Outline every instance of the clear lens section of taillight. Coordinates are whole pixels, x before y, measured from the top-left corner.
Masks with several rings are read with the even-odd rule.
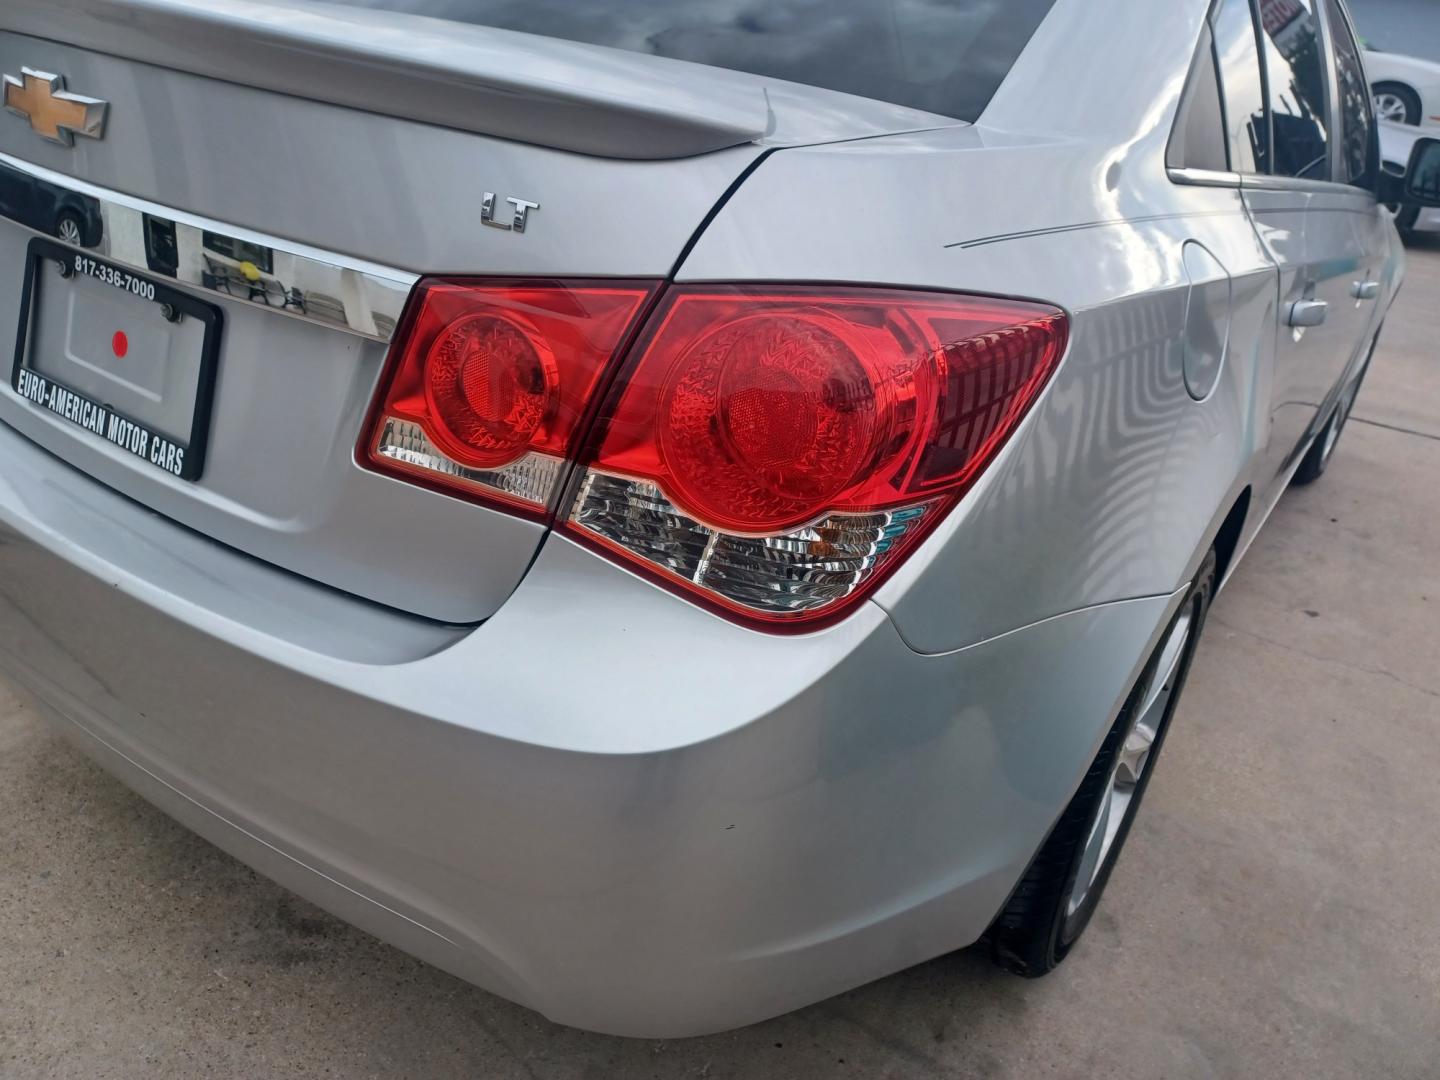
[[[836,513],[801,528],[763,537],[728,533],[706,526],[677,508],[654,483],[590,469],[585,477],[570,521],[621,556],[644,559],[674,578],[748,610],[792,616],[825,608],[850,596],[861,584],[899,554],[907,539],[914,536],[931,504],[873,513]]]
[[[392,357],[358,456],[371,468],[534,516],[546,517],[556,500],[596,387],[656,286],[650,283],[525,281],[489,279],[425,279],[418,286],[392,347]]]
[[[769,629],[809,629],[840,617],[883,579],[965,493],[1033,403],[1063,354],[1068,322],[1055,308],[1003,300],[893,290],[821,287],[685,286],[670,290],[601,411],[584,473],[563,526],[570,536],[731,617]]]

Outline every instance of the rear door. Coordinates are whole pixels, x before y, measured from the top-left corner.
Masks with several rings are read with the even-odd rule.
[[[1315,254],[1316,296],[1327,305],[1324,325],[1325,356],[1306,382],[1310,399],[1319,406],[1316,423],[1324,423],[1346,373],[1365,346],[1374,324],[1383,268],[1385,219],[1376,197],[1375,135],[1369,91],[1345,15],[1336,0],[1314,0],[1323,34],[1319,55],[1328,71],[1324,85],[1329,105],[1327,128],[1330,182],[1314,190],[1306,227],[1307,245]],[[1311,66],[1308,53],[1292,60],[1291,74]]]
[[[1372,195],[1336,182],[1338,145],[1331,106],[1334,91],[1319,0],[1257,0],[1252,17],[1259,44],[1263,112],[1257,112],[1252,94],[1247,105],[1230,102],[1231,113],[1248,115],[1247,133],[1254,168],[1241,182],[1245,200],[1256,228],[1279,268],[1276,345],[1269,439],[1264,457],[1270,500],[1282,491],[1301,451],[1323,417],[1322,408],[1354,354],[1362,320],[1356,311],[1355,283],[1367,280],[1371,269],[1356,218],[1374,211]],[[1250,50],[1243,2],[1224,0],[1222,20],[1232,50]],[[1227,97],[1238,97],[1238,78],[1227,82]]]
[[[1351,344],[1351,370],[1368,355],[1368,345],[1379,324],[1389,276],[1390,239],[1393,233],[1389,213],[1378,201],[1380,170],[1379,137],[1370,90],[1354,25],[1340,0],[1323,0],[1334,90],[1335,178],[1347,187],[1333,196],[1350,222],[1359,271],[1338,298],[1346,312],[1345,325]]]

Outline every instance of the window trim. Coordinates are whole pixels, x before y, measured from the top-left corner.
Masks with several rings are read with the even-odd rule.
[[[1321,180],[1264,173],[1216,172],[1209,170],[1167,166],[1167,176],[1177,185],[1334,194],[1343,193],[1377,199],[1377,193],[1366,188],[1333,179]],[[1327,134],[1327,145],[1332,177],[1336,175],[1337,141],[1333,138],[1335,102],[1338,96],[1338,76],[1331,53],[1326,6],[1322,0],[1316,0],[1315,6],[1322,47],[1322,58],[1326,66],[1326,118],[1332,128]],[[1257,0],[1248,0],[1256,43],[1270,144],[1273,155],[1274,138],[1268,64],[1260,37],[1263,31]],[[1205,18],[1213,40],[1213,18],[1222,0],[1213,0]],[[1226,110],[1223,71],[1217,63],[1217,78],[1220,82],[1222,110]],[[1378,144],[1378,127],[1372,126],[1373,139]],[[1227,141],[1227,161],[1231,160]]]
[[[1324,66],[1323,79],[1324,101],[1322,111],[1328,126],[1326,132],[1326,159],[1330,174],[1330,179],[1321,180],[1305,177],[1281,177],[1273,172],[1264,175],[1277,179],[1302,181],[1307,184],[1326,184],[1344,187],[1350,186],[1335,181],[1336,140],[1334,136],[1334,114],[1336,93],[1334,65],[1331,61],[1323,0],[1308,0],[1313,6],[1321,62]],[[1276,155],[1276,149],[1273,98],[1271,92],[1268,54],[1263,45],[1264,28],[1258,0],[1251,0],[1251,11],[1257,34],[1268,123],[1270,127],[1269,143],[1272,169]]]
[[[1335,145],[1332,160],[1332,176],[1343,176],[1348,170],[1344,155],[1344,132],[1346,125],[1341,112],[1339,85],[1340,76],[1338,60],[1330,17],[1331,4],[1323,0],[1316,0],[1317,9],[1320,13],[1326,60],[1329,68],[1329,90],[1331,102],[1331,124],[1343,137],[1332,141]],[[1367,92],[1366,107],[1370,120],[1366,172],[1356,180],[1332,181],[1352,191],[1366,192],[1378,198],[1380,164],[1378,119],[1374,114],[1373,99]],[[1343,30],[1347,33],[1359,64],[1362,78],[1367,89],[1372,85],[1364,65],[1363,48],[1353,17],[1343,0],[1335,0],[1344,22]],[[1368,186],[1358,182],[1367,178],[1371,181]]]
[[[1218,56],[1216,51],[1212,26],[1207,15],[1202,25],[1200,40],[1196,45],[1181,93],[1165,152],[1166,170],[1218,173],[1229,173],[1233,164],[1229,147],[1227,114]],[[1220,120],[1221,135],[1220,150],[1226,166],[1225,170],[1213,170],[1182,163],[1188,160],[1189,141],[1189,124],[1202,83],[1206,81],[1204,67],[1208,57],[1210,79],[1215,89]],[[1178,158],[1181,164],[1172,164]]]
[[[1339,90],[1339,76],[1329,22],[1329,5],[1323,0],[1313,0],[1321,39],[1322,57],[1326,67],[1327,116],[1330,127],[1329,142],[1330,171],[1332,180],[1344,175],[1343,145],[1344,137]]]
[[[1245,174],[1242,178],[1243,182],[1241,186],[1260,190],[1288,190],[1300,192],[1323,193],[1349,193],[1359,195],[1371,194],[1366,190],[1353,185],[1332,180],[1322,180],[1266,174]]]
[[[1167,167],[1168,178],[1175,184],[1191,186],[1231,188],[1241,188],[1242,175],[1234,172],[1219,172],[1197,168],[1179,167]]]
[[[1240,187],[1241,174],[1233,169],[1233,159],[1228,135],[1229,125],[1228,109],[1224,88],[1223,74],[1214,33],[1213,17],[1222,0],[1212,0],[1201,25],[1199,38],[1193,51],[1191,63],[1184,82],[1165,152],[1166,172],[1172,183],[1182,185],[1227,188]],[[1178,139],[1182,141],[1185,133],[1182,129],[1187,116],[1185,105],[1197,82],[1197,67],[1207,60],[1212,66],[1219,95],[1219,102],[1224,138],[1223,150],[1228,168],[1222,171],[1183,165],[1173,165],[1171,152]]]
[[[1256,50],[1260,73],[1261,92],[1265,110],[1267,147],[1267,167],[1273,167],[1275,152],[1273,115],[1269,68],[1263,41],[1265,34],[1259,0],[1248,0],[1251,16],[1252,32],[1255,37]],[[1268,171],[1265,173],[1243,174],[1258,177],[1275,178],[1275,173]],[[1217,6],[1223,0],[1216,0]],[[1299,179],[1283,177],[1281,179]]]

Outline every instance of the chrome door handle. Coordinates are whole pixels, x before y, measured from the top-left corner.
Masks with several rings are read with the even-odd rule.
[[[1307,299],[1293,302],[1290,306],[1287,322],[1290,326],[1299,328],[1319,326],[1325,322],[1328,311],[1328,302],[1321,300],[1313,300]]]
[[[1380,283],[1376,281],[1357,281],[1352,284],[1352,296],[1358,300],[1373,300],[1378,297],[1380,290]]]

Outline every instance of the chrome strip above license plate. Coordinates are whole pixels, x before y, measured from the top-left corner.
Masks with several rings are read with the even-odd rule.
[[[29,186],[31,198],[0,200],[0,217],[143,273],[271,311],[388,343],[417,275],[233,226],[108,190],[0,152],[0,185]],[[47,207],[43,221],[26,208]]]

